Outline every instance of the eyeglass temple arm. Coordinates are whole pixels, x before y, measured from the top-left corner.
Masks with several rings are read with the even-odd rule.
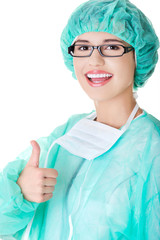
[[[68,52],[70,55],[70,52],[74,50],[74,47],[75,43],[69,47],[68,48]]]
[[[129,52],[135,49],[132,47],[126,47],[125,49],[125,53]]]

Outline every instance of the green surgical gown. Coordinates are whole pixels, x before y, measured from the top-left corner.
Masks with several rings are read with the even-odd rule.
[[[30,157],[32,150],[31,145],[15,159],[15,161],[9,162],[0,174],[0,238],[5,240],[22,239],[22,236],[32,218],[33,220],[28,239],[37,240],[68,240],[71,231],[70,227],[69,216],[71,216],[72,222],[72,240],[160,240],[160,121],[155,118],[144,110],[144,113],[133,120],[127,130],[115,144],[107,151],[92,161],[79,157],[69,152],[60,145],[55,144],[49,154],[47,168],[55,168],[58,172],[57,183],[51,199],[46,202],[42,203],[29,202],[24,198],[20,188],[16,183],[19,175],[25,166]],[[81,119],[93,112],[73,115],[63,124],[57,127],[49,136],[37,139],[41,149],[39,167],[44,167],[46,156],[52,142],[66,133]]]

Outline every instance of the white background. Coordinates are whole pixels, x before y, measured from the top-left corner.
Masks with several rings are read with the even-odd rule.
[[[88,113],[94,109],[94,105],[92,101],[83,91],[77,81],[73,79],[70,71],[65,67],[62,56],[60,46],[60,35],[70,15],[75,8],[84,1],[80,0],[56,1],[15,0],[11,1],[0,1],[0,111],[1,115],[0,120],[0,170],[9,162],[15,160],[16,156],[30,145],[30,140],[49,135],[55,127],[64,123],[72,115],[78,113]],[[160,109],[159,104],[160,100],[160,96],[159,92],[160,88],[160,63],[158,62],[155,72],[149,80],[145,87],[138,91],[139,96],[137,101],[140,107],[144,109],[160,120]],[[132,0],[148,17],[152,22],[158,36],[160,39],[160,31],[159,24],[160,20],[159,11],[159,0],[150,0],[141,1],[137,0]]]

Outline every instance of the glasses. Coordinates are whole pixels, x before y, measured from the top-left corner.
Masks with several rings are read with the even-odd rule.
[[[75,44],[77,45],[74,44],[69,47],[68,48],[68,54],[69,54],[74,57],[87,57],[91,56],[94,50],[94,49],[98,49],[99,52],[101,56],[106,57],[119,57],[133,50],[135,48],[131,47],[126,47],[122,45],[118,44],[108,44],[97,46]]]

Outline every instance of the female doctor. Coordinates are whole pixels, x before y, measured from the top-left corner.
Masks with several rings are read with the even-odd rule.
[[[19,155],[15,161],[9,163],[4,169],[0,176],[0,235],[2,239],[73,240],[128,240],[160,240],[160,125],[159,121],[143,109],[139,107],[136,101],[137,96],[136,92],[139,87],[143,87],[154,71],[158,58],[159,40],[150,21],[137,7],[127,0],[91,0],[85,2],[75,9],[61,35],[61,47],[65,64],[75,78],[89,97],[94,101],[95,109],[89,113],[72,115],[67,122],[55,129],[50,135],[31,142],[31,146]]]

